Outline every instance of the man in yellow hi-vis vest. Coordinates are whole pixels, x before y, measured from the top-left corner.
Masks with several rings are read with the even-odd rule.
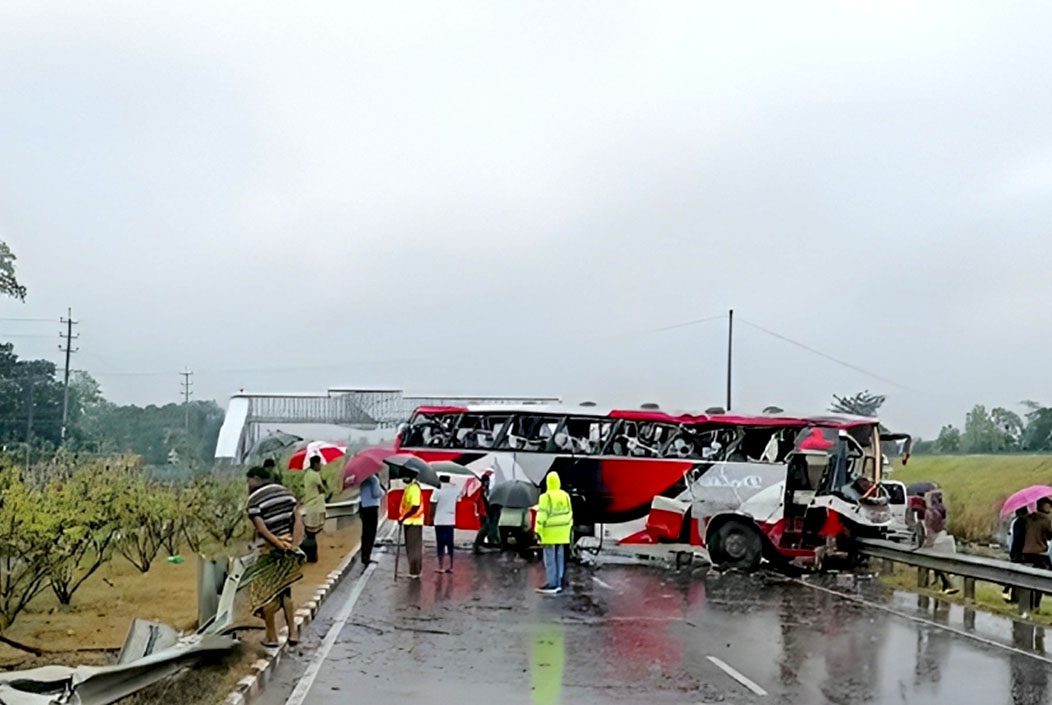
[[[422,500],[422,491],[415,474],[404,490],[400,506],[399,520],[403,527],[406,545],[406,549],[409,565],[409,579],[419,579],[422,571],[422,536],[424,520],[424,508]]]
[[[545,594],[557,594],[561,592],[565,571],[566,552],[571,540],[573,521],[572,507],[570,497],[561,487],[560,479],[557,473],[553,471],[546,476],[547,491],[541,495],[537,506],[536,527],[539,541],[543,549],[547,583],[536,591]]]

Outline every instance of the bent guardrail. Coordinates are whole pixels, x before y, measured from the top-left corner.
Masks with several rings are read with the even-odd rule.
[[[1024,615],[1030,602],[1029,597],[1031,592],[1052,594],[1052,571],[1049,571],[1007,561],[965,554],[954,554],[940,553],[931,549],[915,548],[889,541],[861,538],[858,542],[861,553],[870,557],[916,567],[927,578],[927,571],[939,571],[964,578],[964,594],[966,599],[975,600],[975,580],[1015,588],[1019,593],[1019,612]],[[927,584],[919,574],[919,584],[922,588]]]

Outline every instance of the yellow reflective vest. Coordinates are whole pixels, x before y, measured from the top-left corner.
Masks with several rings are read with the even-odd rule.
[[[570,544],[573,522],[572,506],[569,494],[561,489],[561,483],[558,474],[553,471],[546,476],[547,492],[541,495],[537,506],[536,527],[539,540],[542,545],[555,545]]]
[[[400,515],[406,518],[402,521],[403,525],[424,525],[424,510],[420,485],[415,480],[405,487],[400,507]]]

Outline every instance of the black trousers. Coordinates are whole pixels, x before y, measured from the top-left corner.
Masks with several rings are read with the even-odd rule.
[[[368,564],[371,560],[372,552],[375,542],[378,518],[378,507],[361,507],[359,511],[361,522],[361,562],[363,566]]]
[[[1048,570],[1052,570],[1052,561],[1047,554],[1031,554],[1023,553],[1021,562],[1032,567]],[[1031,592],[1031,608],[1033,612],[1039,609],[1042,599],[1042,594],[1037,592]]]

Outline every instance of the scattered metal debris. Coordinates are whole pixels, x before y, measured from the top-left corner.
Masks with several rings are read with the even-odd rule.
[[[85,666],[47,666],[28,670],[0,673],[0,705],[107,705],[156,683],[173,674],[207,653],[226,651],[239,642],[231,632],[235,599],[244,572],[251,558],[231,561],[215,615],[194,633],[180,637],[170,626],[137,619],[133,622],[115,665],[99,667]]]

